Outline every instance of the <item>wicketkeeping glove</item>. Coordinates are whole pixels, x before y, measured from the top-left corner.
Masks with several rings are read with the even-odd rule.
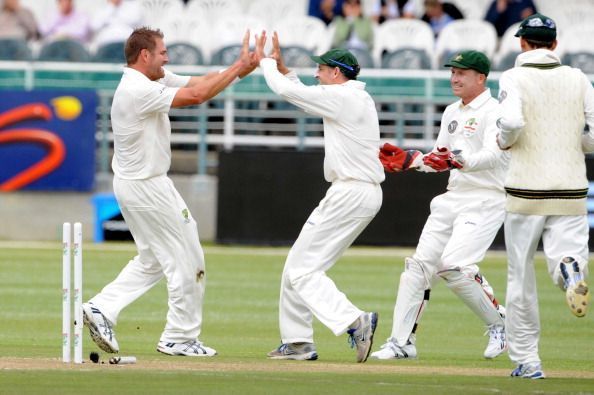
[[[448,171],[452,169],[461,169],[464,165],[464,160],[461,154],[461,151],[451,151],[446,147],[438,147],[437,151],[433,151],[423,157],[423,163],[427,166],[433,169],[438,172]]]
[[[422,155],[420,151],[412,150],[403,150],[398,147],[388,143],[385,143],[380,149],[379,158],[386,172],[399,172],[408,170],[416,167],[415,159],[419,158]]]

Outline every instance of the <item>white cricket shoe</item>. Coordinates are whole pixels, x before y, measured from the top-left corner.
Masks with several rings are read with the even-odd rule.
[[[356,348],[357,355],[356,358],[357,362],[361,363],[366,361],[370,353],[373,342],[373,337],[378,321],[378,313],[374,312],[365,312],[354,322],[352,326],[347,332],[349,335],[349,341],[351,345],[351,348]]]
[[[577,262],[573,258],[567,257],[560,264],[560,271],[563,278],[566,291],[566,300],[571,312],[578,317],[582,317],[586,315],[590,297],[589,289],[587,284]]]
[[[157,346],[157,351],[168,355],[181,356],[186,356],[209,357],[214,356],[218,353],[214,349],[206,346],[198,340],[191,340],[183,343],[179,343],[160,341]]]
[[[543,379],[546,377],[543,371],[540,363],[530,363],[526,364],[520,364],[511,372],[510,377],[519,377],[531,379]]]
[[[394,339],[390,339],[380,347],[380,350],[374,352],[369,356],[372,358],[381,360],[398,359],[412,359],[417,357],[417,353],[416,346],[412,342],[408,341],[406,345],[402,347],[398,346],[393,340]]]
[[[90,335],[92,339],[97,345],[100,348],[106,352],[111,353],[119,353],[119,347],[113,329],[113,325],[101,312],[96,306],[91,303],[82,303],[83,317],[83,322],[89,329]]]
[[[489,341],[487,346],[484,352],[484,357],[488,359],[493,359],[500,355],[507,350],[507,345],[505,329],[504,325],[490,325],[485,335],[489,335]]]
[[[271,359],[284,360],[318,360],[318,355],[314,343],[309,343],[303,342],[301,343],[284,343],[274,350],[273,350],[266,355]]]

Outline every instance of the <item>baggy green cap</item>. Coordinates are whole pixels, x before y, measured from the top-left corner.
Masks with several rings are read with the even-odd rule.
[[[334,67],[339,67],[345,76],[352,78],[356,78],[360,70],[360,67],[356,58],[351,52],[345,49],[332,49],[319,56],[311,56],[311,59],[318,64],[322,64]]]
[[[443,66],[446,67],[455,67],[463,69],[472,69],[477,71],[483,74],[488,75],[490,71],[490,61],[485,54],[481,52],[472,50],[464,51],[458,53],[450,59],[450,61]]]
[[[556,39],[557,33],[555,22],[550,18],[541,14],[537,13],[524,19],[521,23],[518,30],[515,35],[517,37],[522,37],[528,40],[531,40],[548,43],[552,42]]]

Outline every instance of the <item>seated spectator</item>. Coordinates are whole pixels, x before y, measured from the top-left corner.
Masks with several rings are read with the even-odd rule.
[[[485,20],[493,24],[496,29],[498,36],[501,37],[510,26],[525,19],[529,16],[537,12],[536,8],[532,0],[493,0],[489,8],[485,17]]]
[[[437,37],[443,28],[448,24],[454,20],[463,18],[462,14],[455,5],[437,0],[425,0],[424,4],[425,6],[425,13],[421,19],[430,24],[436,37]]]
[[[0,12],[0,38],[15,38],[27,40],[39,39],[39,33],[37,23],[33,14],[30,10],[21,6],[19,0],[4,0],[2,8]]]
[[[107,0],[107,6],[94,16],[91,21],[91,28],[94,34],[94,42],[99,46],[105,44],[116,42],[125,42],[135,28],[141,27],[143,24],[142,10],[137,0]]]
[[[363,15],[361,4],[360,0],[345,0],[343,4],[342,15],[336,18],[334,23],[335,29],[332,46],[335,48],[360,49],[371,50],[373,43],[373,20],[369,17]]]
[[[40,31],[43,38],[50,41],[58,39],[73,39],[85,44],[90,40],[90,25],[89,18],[84,14],[74,9],[74,0],[57,0],[57,9],[55,13],[49,17],[46,23],[41,24]]]
[[[310,0],[309,5],[308,15],[320,18],[327,26],[333,21],[336,16],[340,15],[342,7],[343,0]]]
[[[415,18],[415,0],[375,0],[373,6],[371,17],[376,23],[380,24],[387,20],[401,18]]]

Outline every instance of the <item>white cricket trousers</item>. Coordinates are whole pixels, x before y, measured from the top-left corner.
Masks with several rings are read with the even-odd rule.
[[[449,191],[436,197],[431,201],[430,208],[431,212],[425,224],[416,249],[412,259],[421,264],[428,283],[435,281],[434,275],[439,271],[457,269],[472,279],[479,271],[477,264],[483,260],[505,218],[505,195],[501,192],[494,190],[482,189],[462,190]]]
[[[534,257],[541,235],[549,274],[554,283],[563,290],[563,280],[560,273],[559,264],[564,257],[573,257],[586,277],[587,273],[589,228],[587,215],[573,216],[552,216],[526,215],[508,212],[505,221],[505,240],[508,259],[508,273],[506,303],[506,329],[510,359],[517,364],[540,362],[538,347],[540,332],[539,308],[534,265]]]
[[[345,333],[348,328],[363,312],[351,303],[325,272],[330,269],[379,211],[382,201],[382,191],[380,185],[356,181],[336,181],[331,186],[323,199],[310,215],[303,227],[286,260],[281,282],[279,313],[279,320],[282,343],[307,342],[313,343],[313,315],[337,336]]]
[[[159,340],[178,343],[197,339],[200,334],[202,318],[202,306],[205,288],[205,265],[203,251],[199,241],[197,226],[184,201],[169,178],[164,175],[145,180],[124,180],[114,176],[114,191],[124,218],[134,238],[138,253],[124,268],[114,281],[104,287],[102,291],[91,300],[112,323],[116,323],[120,311],[155,285],[164,276],[167,282],[168,298],[167,324]]]

